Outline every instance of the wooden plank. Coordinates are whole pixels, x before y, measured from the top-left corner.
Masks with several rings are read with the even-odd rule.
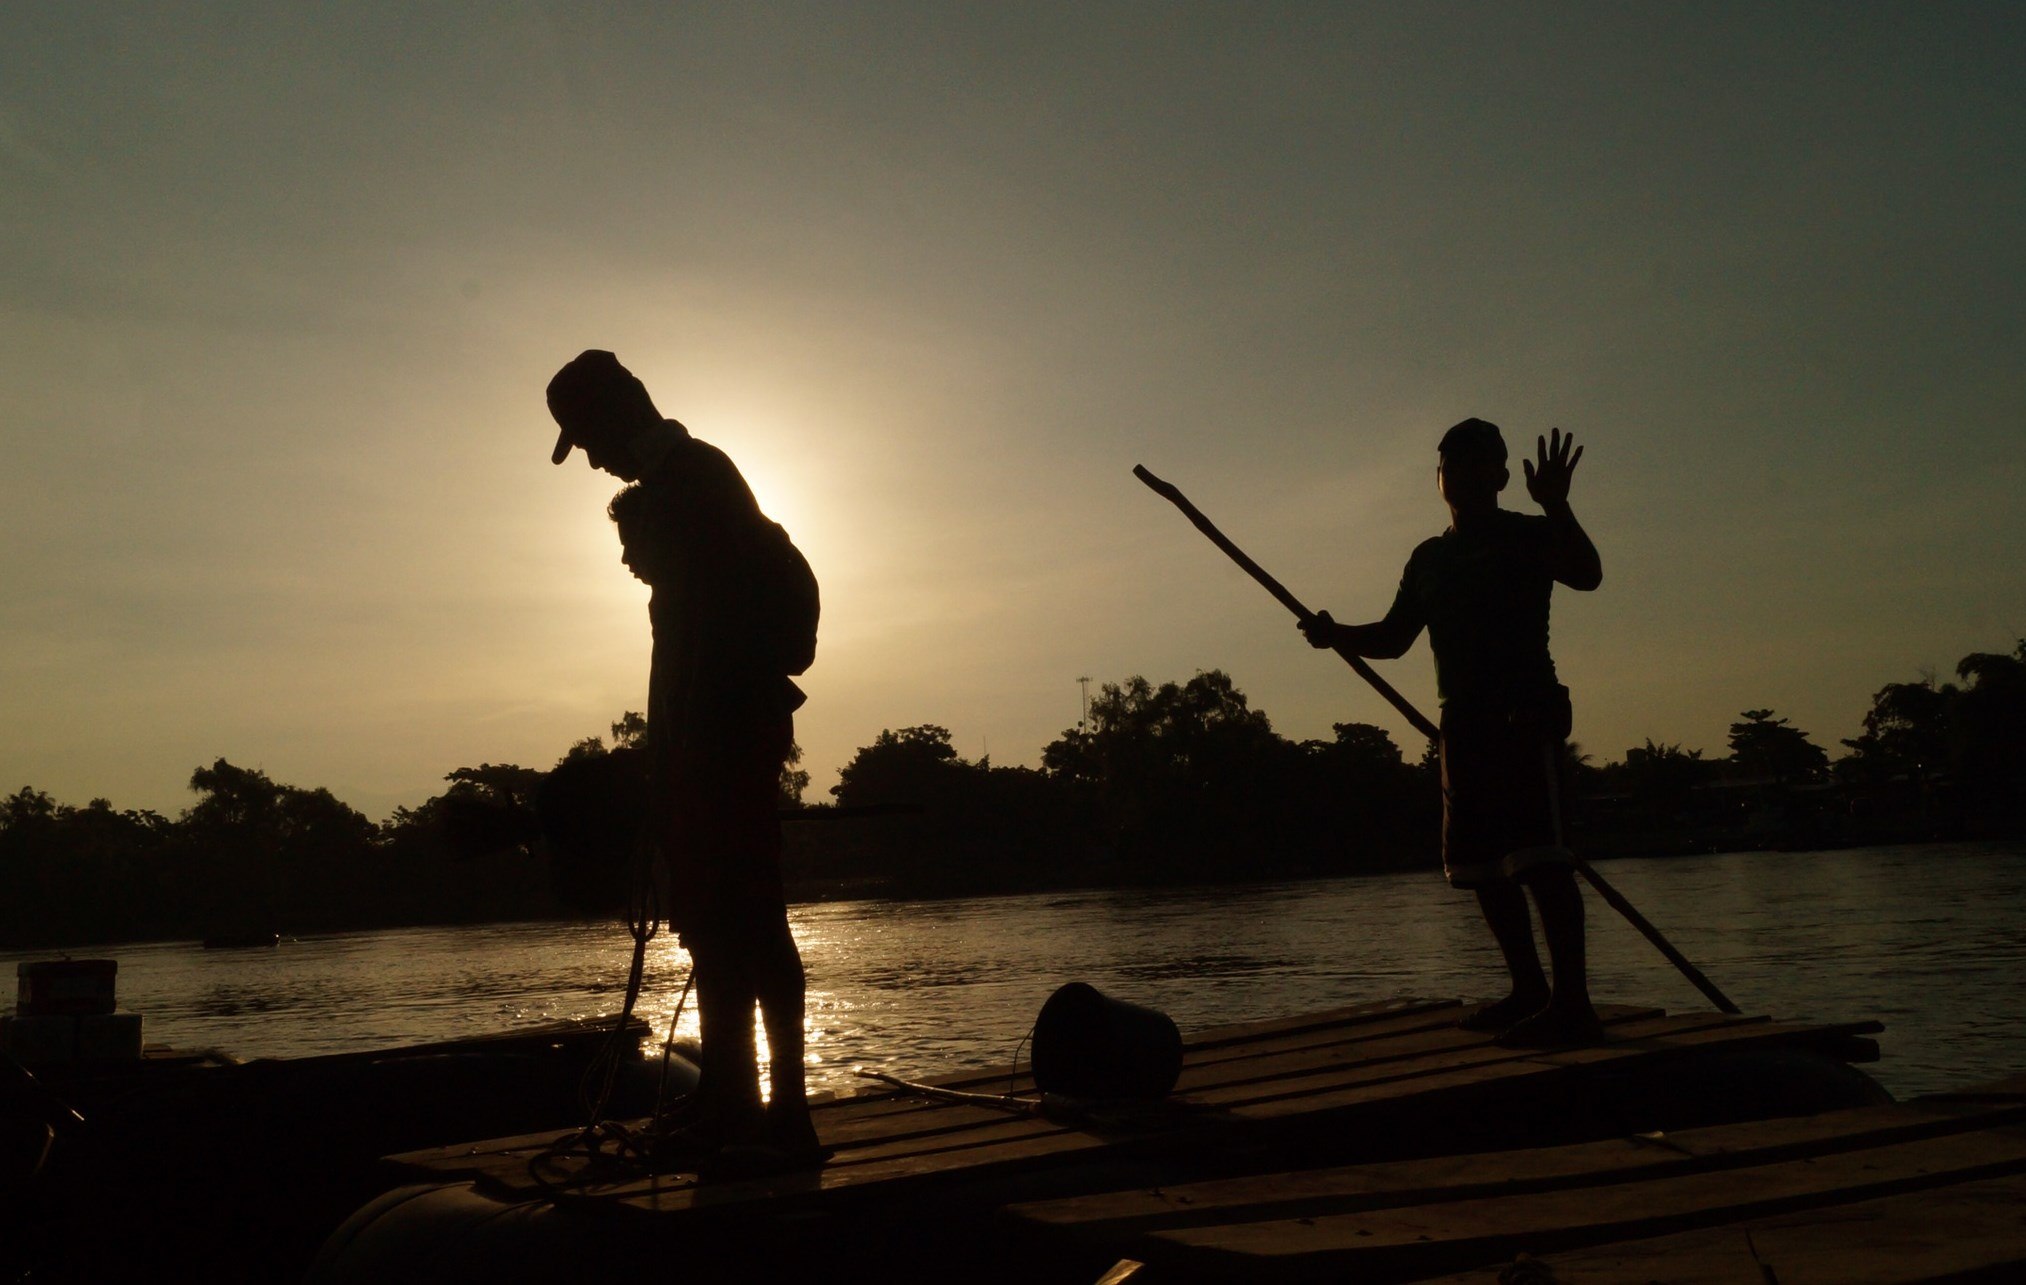
[[[1252,1061],[1288,1053],[1370,1043],[1412,1034],[1458,1030],[1457,1021],[1478,1006],[1453,1000],[1386,1001],[1292,1018],[1214,1028],[1185,1041],[1185,1075],[1221,1063]],[[1028,1069],[1001,1068],[987,1072],[966,1072],[926,1078],[923,1083],[942,1088],[1010,1094],[1031,1094],[1037,1092]],[[896,1113],[921,1110],[931,1105],[925,1098],[892,1088],[870,1088],[821,1105],[849,1109],[870,1109],[875,1103]],[[1606,1024],[1662,1015],[1663,1011],[1649,1006],[1601,1005],[1597,1007]],[[1491,1037],[1480,1033],[1459,1032],[1459,1043],[1487,1043]]]
[[[1393,1083],[1464,1065],[1527,1064],[1540,1056],[1538,1051],[1500,1048],[1488,1035],[1461,1030],[1446,1018],[1431,1026],[1418,1015],[1406,1022],[1371,1027],[1353,1040],[1223,1061],[1208,1067],[1186,1065],[1175,1095],[1190,1105],[1217,1110],[1272,1097],[1313,1093],[1357,1083]],[[1625,1045],[1718,1026],[1765,1023],[1764,1018],[1734,1018],[1712,1013],[1668,1017],[1657,1009],[1605,1005],[1600,1011],[1614,1036]],[[893,1107],[879,1117],[908,1124],[893,1137],[929,1137],[994,1123],[993,1113],[920,1100],[913,1108]],[[873,1141],[875,1131],[854,1127],[858,1112],[838,1112],[817,1117],[826,1141]],[[1814,1028],[1782,1028],[1798,1034]]]
[[[1836,1285],[1901,1285],[1916,1281],[2026,1280],[2026,1177],[2010,1176],[1754,1219],[1701,1230],[1619,1242],[1588,1249],[1532,1255],[1559,1285],[1736,1285],[1740,1282],[1832,1282]],[[1424,1285],[1487,1285],[1497,1277],[1495,1266],[1424,1280]]]
[[[1273,1023],[1253,1023],[1243,1027],[1223,1027],[1213,1039],[1184,1041],[1185,1067],[1194,1068],[1222,1062],[1260,1058],[1298,1050],[1364,1042],[1408,1033],[1453,1028],[1464,1009],[1456,1000],[1366,1006]],[[969,1072],[926,1078],[922,1082],[940,1088],[1010,1094],[1029,1094],[1037,1091],[1029,1069],[1000,1069],[989,1073]],[[900,1090],[881,1088],[837,1100],[836,1106],[857,1108],[876,1102],[897,1113],[921,1109],[926,1099]]]
[[[1223,1104],[1252,1119],[1276,1118],[1356,1106],[1394,1095],[1397,1081],[1410,1078],[1417,1093],[1457,1089],[1509,1078],[1549,1073],[1565,1067],[1594,1067],[1615,1061],[1706,1052],[1722,1048],[1745,1049],[1795,1043],[1836,1028],[1774,1025],[1761,1019],[1727,1019],[1713,1015],[1709,1028],[1663,1031],[1582,1049],[1557,1052],[1498,1050],[1456,1064],[1433,1069],[1408,1066],[1342,1087],[1326,1085],[1309,1086],[1298,1092]],[[1205,1100],[1222,1102],[1220,1095],[1211,1094]]]
[[[1202,1052],[1233,1044],[1251,1043],[1262,1039],[1292,1036],[1365,1024],[1397,1017],[1447,1011],[1460,1017],[1466,1006],[1457,999],[1398,998],[1284,1017],[1250,1021],[1209,1028],[1185,1036],[1185,1052]]]
[[[1295,1218],[1581,1187],[1764,1164],[2026,1122],[2026,1100],[1896,1104],[1555,1147],[1350,1166],[1174,1185],[1009,1206],[1003,1213],[1015,1221],[1093,1238],[1112,1238],[1194,1225]]]
[[[1432,1085],[1450,1084],[1460,1074],[1478,1081],[1503,1075],[1536,1073],[1548,1068],[1541,1050],[1502,1048],[1487,1037],[1466,1032],[1435,1033],[1397,1046],[1393,1055],[1335,1069],[1328,1075],[1292,1075],[1276,1080],[1249,1079],[1184,1092],[1190,1101],[1243,1110],[1250,1116],[1262,1118],[1339,1106],[1333,1099],[1316,1106],[1316,1099],[1353,1095],[1345,1101],[1368,1101],[1373,1095],[1398,1096]],[[1738,1019],[1712,1015],[1700,1026],[1694,1020],[1643,1016],[1622,1024],[1610,1042],[1597,1047],[1602,1062],[1641,1057],[1708,1030],[1724,1032],[1750,1026],[1770,1030],[1763,1019]]]
[[[1215,1263],[1223,1271],[1313,1274],[1358,1272],[1370,1279],[1408,1278],[1412,1272],[1451,1270],[1473,1263],[1504,1263],[1523,1250],[1538,1255],[1619,1240],[1667,1234],[1727,1222],[2026,1173],[2026,1131],[1999,1128],[1759,1166],[1566,1191],[1545,1191],[1295,1219],[1276,1219],[1158,1232],[1133,1242],[1136,1255],[1154,1262]]]
[[[1526,1057],[1539,1051],[1502,1048],[1487,1034],[1463,1030],[1451,1023],[1435,1027],[1406,1030],[1370,1040],[1287,1051],[1268,1057],[1228,1061],[1201,1067],[1185,1065],[1176,1093],[1196,1100],[1220,1091],[1320,1075],[1407,1070],[1409,1064],[1465,1056]],[[1668,1018],[1657,1009],[1627,1009],[1606,1015],[1606,1030],[1627,1039],[1649,1038],[1675,1029],[1700,1029],[1700,1022],[1738,1022],[1736,1018]]]
[[[1194,1033],[1184,1032],[1184,1059],[1197,1060],[1229,1045],[1262,1044],[1276,1039],[1343,1032],[1354,1038],[1358,1028],[1444,1014],[1460,1017],[1465,1005],[1454,999],[1391,998],[1287,1017],[1218,1026]],[[965,1091],[1010,1092],[1032,1087],[1029,1067],[1015,1065],[955,1072],[922,1078],[924,1083]],[[895,1090],[869,1088],[839,1101],[900,1097]]]
[[[773,1216],[807,1208],[808,1202],[819,1197],[831,1199],[862,1190],[890,1213],[895,1199],[947,1190],[949,1174],[986,1168],[999,1179],[1053,1167],[1062,1155],[1089,1151],[1101,1145],[1087,1134],[1060,1133],[1020,1141],[1019,1145],[953,1149],[856,1164],[833,1163],[817,1169],[740,1182],[699,1183],[692,1176],[677,1174],[642,1176],[624,1174],[567,1184],[573,1201],[594,1201],[611,1212],[631,1215],[650,1214],[764,1213]],[[478,1180],[497,1195],[532,1199],[543,1190],[525,1177],[524,1167],[520,1174],[480,1175]]]

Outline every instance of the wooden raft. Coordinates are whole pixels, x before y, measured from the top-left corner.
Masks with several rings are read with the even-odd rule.
[[[1309,1164],[1464,1150],[1455,1131],[1502,1119],[1553,1132],[1556,1119],[1527,1119],[1539,1103],[1585,1101],[1597,1076],[1717,1051],[1808,1048],[1859,1061],[1875,1055],[1876,1023],[1800,1025],[1716,1014],[1668,1015],[1655,1008],[1604,1006],[1609,1039],[1595,1048],[1554,1052],[1505,1049],[1456,1025],[1467,1009],[1455,1001],[1396,1000],[1211,1030],[1188,1041],[1182,1078],[1173,1098],[1153,1106],[1052,1115],[1021,1114],[880,1089],[816,1106],[818,1132],[837,1157],[819,1170],[749,1181],[700,1184],[686,1173],[649,1175],[569,1155],[531,1170],[531,1163],[560,1135],[548,1133],[410,1153],[389,1159],[405,1182],[474,1180],[479,1191],[499,1200],[540,1199],[565,1190],[572,1208],[595,1206],[600,1213],[694,1220],[728,1216],[795,1217],[860,1209],[954,1211],[986,1218],[1006,1202]],[[940,1087],[987,1093],[1032,1093],[1028,1075],[1004,1071],[944,1077]],[[1613,1136],[1624,1128],[1607,1123],[1588,1132],[1556,1136]]]
[[[1149,1279],[1317,1280],[1487,1282],[1501,1278],[1564,1285],[1729,1282],[1892,1282],[1937,1279],[2022,1279],[2004,1270],[2026,1264],[2026,1076],[1971,1091],[1898,1104],[1525,1151],[1459,1156],[1171,1186],[1012,1206],[1005,1215],[1047,1238],[1069,1237],[1150,1266]]]

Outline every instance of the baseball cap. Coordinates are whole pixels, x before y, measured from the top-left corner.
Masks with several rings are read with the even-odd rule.
[[[1474,417],[1463,420],[1449,428],[1438,443],[1438,454],[1448,455],[1458,451],[1481,450],[1495,452],[1498,458],[1505,459],[1508,453],[1499,427],[1491,422]]]
[[[620,363],[613,352],[604,350],[586,350],[564,365],[552,378],[546,389],[547,405],[560,430],[552,455],[552,464],[562,464],[576,444],[571,426],[606,418],[626,403],[652,404],[643,383]]]

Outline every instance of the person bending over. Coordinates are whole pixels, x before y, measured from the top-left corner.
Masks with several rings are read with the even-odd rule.
[[[794,1167],[822,1160],[806,1097],[804,1061],[805,973],[786,918],[777,781],[793,741],[793,712],[806,699],[789,675],[802,673],[813,659],[818,608],[816,581],[784,530],[766,518],[730,458],[657,412],[643,385],[608,352],[593,350],[568,363],[550,382],[547,402],[561,430],[553,462],[581,445],[592,465],[632,483],[610,505],[628,567],[651,588],[652,657],[648,700],[649,824],[668,878],[668,919],[693,959],[702,1043],[699,1085],[667,1147],[727,1173]],[[756,1004],[769,1040],[771,1097],[762,1105],[754,1032]]]

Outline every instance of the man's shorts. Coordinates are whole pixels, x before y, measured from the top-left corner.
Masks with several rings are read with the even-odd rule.
[[[770,744],[736,748],[678,768],[668,783],[658,837],[669,875],[669,922],[682,935],[723,932],[740,938],[781,922],[785,913],[779,802],[779,781],[786,740],[779,749]]]
[[[1558,809],[1561,744],[1568,730],[1564,714],[1557,710],[1458,710],[1445,707],[1442,714],[1440,748],[1443,801],[1443,856],[1445,873],[1452,887],[1471,890],[1503,878],[1499,865],[1507,855],[1530,848],[1553,847],[1561,843]]]

